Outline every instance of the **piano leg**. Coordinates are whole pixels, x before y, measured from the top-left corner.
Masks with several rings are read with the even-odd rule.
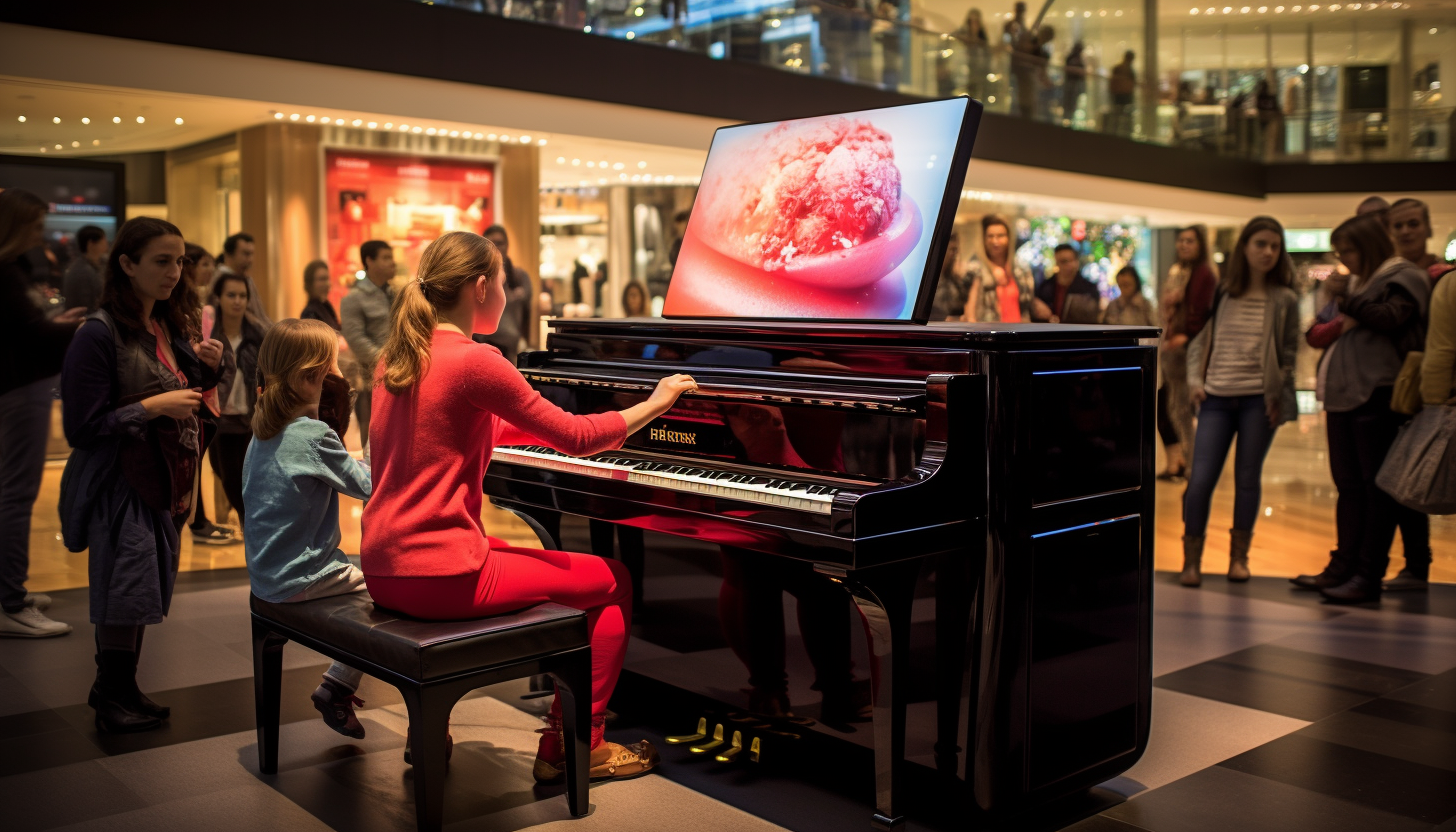
[[[966,665],[966,650],[975,584],[972,578],[972,560],[968,551],[963,555],[942,557],[936,568],[935,602],[936,606],[936,634],[935,638],[937,709],[937,732],[934,750],[936,770],[952,779],[957,776],[961,747],[958,743],[961,696]]]
[[[872,700],[876,795],[872,829],[889,830],[903,825],[902,773],[905,748],[906,696],[905,669],[899,666],[908,661],[911,608],[917,576],[922,563],[919,559],[849,572],[839,578],[829,569],[820,570],[841,582],[849,592],[865,621],[872,661]]]

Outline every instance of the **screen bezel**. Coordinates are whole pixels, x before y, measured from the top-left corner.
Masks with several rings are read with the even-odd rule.
[[[927,324],[933,304],[935,290],[954,220],[983,109],[982,103],[963,95],[868,109],[828,113],[770,121],[741,123],[717,128],[707,154],[710,159],[719,132],[741,127],[784,123],[815,118],[856,115],[906,107],[917,107],[940,102],[958,100],[966,102],[943,195],[931,233],[930,246],[910,319],[893,318],[756,317],[712,315],[662,315],[667,320],[750,320],[791,322],[820,321],[840,323],[874,323]],[[701,190],[694,197],[694,208]]]

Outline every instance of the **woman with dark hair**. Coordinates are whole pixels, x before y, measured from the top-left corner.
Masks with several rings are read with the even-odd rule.
[[[170,712],[138,691],[135,676],[145,626],[160,623],[168,612],[180,554],[179,531],[189,511],[203,441],[198,411],[205,391],[215,386],[223,348],[217,340],[199,341],[199,311],[182,276],[185,247],[180,231],[170,223],[152,218],[135,218],[119,228],[109,259],[101,308],[88,317],[66,355],[62,378],[64,430],[73,450],[62,479],[61,508],[64,543],[71,552],[90,551],[90,619],[95,625],[98,673],[89,698],[99,732],[132,732],[156,729]]]
[[[193,288],[199,308],[209,302],[209,296],[216,271],[216,261],[202,246],[187,242],[185,246],[184,282]]]
[[[332,283],[328,263],[323,260],[313,260],[304,268],[304,286],[308,300],[299,317],[305,320],[314,319],[329,324],[336,332],[341,330],[341,321],[329,298]]]
[[[643,317],[652,315],[648,305],[647,292],[640,282],[633,281],[626,284],[622,293],[621,300],[624,317]]]
[[[1117,271],[1116,280],[1120,292],[1117,298],[1112,300],[1102,314],[1101,322],[1105,324],[1116,325],[1158,326],[1156,313],[1152,304],[1142,293],[1142,280],[1136,269],[1129,264]]]
[[[986,215],[981,220],[983,249],[981,256],[973,255],[966,267],[966,281],[969,287],[969,295],[964,311],[964,320],[970,321],[1015,323],[1050,319],[1052,310],[1035,297],[1034,279],[1029,269],[1014,258],[1009,221],[998,215]]]
[[[252,417],[258,396],[256,371],[258,354],[267,328],[258,323],[248,311],[250,300],[249,281],[237,273],[225,272],[216,277],[210,293],[216,321],[215,333],[224,347],[216,390],[219,409],[218,432],[210,452],[217,465],[216,469],[230,505],[237,510],[240,523],[245,516],[243,500],[242,475],[245,454],[252,437]]]
[[[1194,427],[1187,381],[1187,344],[1202,331],[1212,308],[1218,279],[1211,263],[1206,232],[1203,226],[1195,225],[1178,230],[1175,240],[1176,259],[1162,288],[1161,305],[1164,331],[1160,345],[1159,363],[1162,382],[1158,397],[1159,431],[1165,447],[1166,469],[1157,476],[1162,480],[1174,480],[1187,475],[1187,456],[1193,451]]]
[[[1192,588],[1201,585],[1201,563],[1212,496],[1234,440],[1238,438],[1235,460],[1235,494],[1228,580],[1239,583],[1249,579],[1248,557],[1261,494],[1262,465],[1277,427],[1298,417],[1294,391],[1294,367],[1300,334],[1298,299],[1291,287],[1294,266],[1283,246],[1285,232],[1276,219],[1262,216],[1252,219],[1242,230],[1215,298],[1210,322],[1189,345],[1187,375],[1191,401],[1198,409],[1199,426],[1196,434],[1188,486],[1184,496],[1184,566],[1179,582]]]
[[[1406,416],[1389,410],[1394,384],[1408,351],[1422,349],[1425,336],[1425,317],[1430,297],[1430,280],[1422,269],[1395,254],[1395,247],[1383,219],[1369,214],[1344,221],[1331,235],[1332,248],[1352,278],[1347,296],[1338,303],[1344,330],[1325,359],[1324,400],[1331,472],[1338,491],[1336,510],[1337,547],[1322,573],[1294,579],[1297,585],[1318,590],[1331,603],[1357,603],[1379,600],[1394,533],[1403,510],[1374,480]],[[1420,524],[1402,523],[1403,530],[1419,528]],[[1429,528],[1427,520],[1424,529],[1428,549]]]
[[[188,242],[185,246],[185,261],[182,268],[183,282],[192,288],[197,308],[207,305],[216,269],[216,262],[204,247]],[[234,543],[237,539],[232,528],[216,525],[209,520],[201,487],[201,470],[199,465],[194,501],[188,525],[194,543],[213,545],[225,545]],[[228,508],[221,486],[221,477],[214,480],[214,506],[225,521]],[[204,405],[215,417],[219,411],[215,389],[204,396]],[[209,455],[215,477],[218,470],[215,460],[216,454],[215,448]]]
[[[0,637],[47,637],[68,634],[72,627],[43,615],[50,597],[26,593],[32,511],[42,483],[55,383],[65,352],[86,310],[79,306],[49,320],[30,297],[31,269],[26,253],[42,245],[47,204],[34,194],[14,187],[0,191],[0,609]]]

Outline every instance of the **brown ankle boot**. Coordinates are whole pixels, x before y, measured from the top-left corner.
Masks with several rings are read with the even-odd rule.
[[[633,778],[647,773],[659,765],[659,754],[649,741],[643,740],[627,746],[604,740],[605,718],[597,715],[591,722],[591,746],[589,778],[593,780],[612,779],[619,780]],[[542,735],[538,747],[538,754],[533,767],[533,776],[539,783],[552,783],[564,780],[566,768],[565,750],[561,719],[558,715],[548,714],[544,728],[538,730]]]
[[[1186,535],[1182,538],[1184,550],[1184,566],[1179,578],[1180,584],[1187,587],[1199,587],[1201,583],[1201,562],[1205,540],[1205,536],[1190,536]]]
[[[1252,532],[1235,529],[1230,529],[1231,538],[1230,563],[1227,577],[1230,582],[1246,582],[1250,579],[1251,575],[1248,565],[1248,561],[1252,538]]]

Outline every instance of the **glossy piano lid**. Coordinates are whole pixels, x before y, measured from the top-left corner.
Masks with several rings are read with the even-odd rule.
[[[669,318],[843,321],[926,321],[982,109],[979,103],[964,97],[777,122],[729,126],[716,131],[665,300],[664,313]]]
[[[562,334],[593,334],[605,337],[649,337],[682,338],[697,337],[737,341],[768,340],[882,340],[886,342],[963,344],[998,343],[1026,345],[1042,342],[1062,344],[1080,341],[1110,345],[1160,337],[1161,330],[1155,327],[1088,324],[934,322],[926,324],[903,322],[789,321],[737,319],[703,319],[685,320],[654,318],[552,318],[547,324]]]

